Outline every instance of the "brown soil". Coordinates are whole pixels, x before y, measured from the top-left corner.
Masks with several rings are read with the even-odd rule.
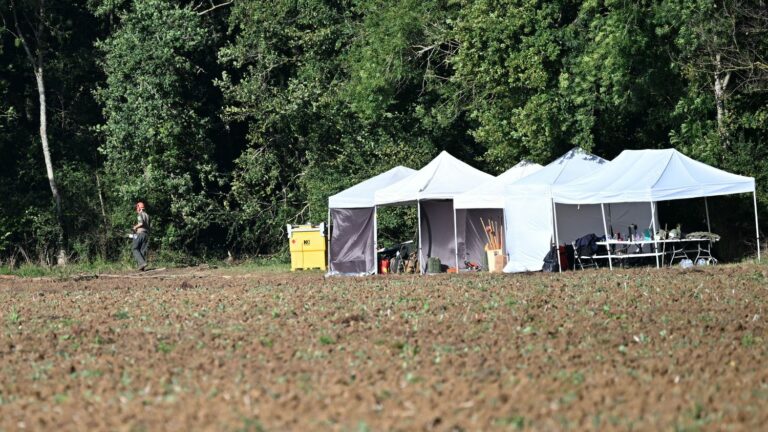
[[[171,271],[74,280],[0,279],[0,430],[192,430],[503,430],[520,428],[540,430],[667,430],[671,429],[756,430],[768,423],[767,325],[768,271],[765,266],[737,265],[682,271],[676,269],[604,270],[565,274],[400,276],[325,279],[320,273],[275,273],[245,274],[222,270]]]

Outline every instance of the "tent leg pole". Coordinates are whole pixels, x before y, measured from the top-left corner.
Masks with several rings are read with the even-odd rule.
[[[760,240],[759,227],[757,207],[756,192],[757,191],[753,191],[753,199],[755,214],[756,233],[757,247],[757,251],[758,261],[762,260],[761,259]]]
[[[458,274],[459,270],[458,249],[457,225],[457,219],[456,214],[455,201],[452,201],[453,212],[454,232],[455,253],[456,273]]]
[[[557,220],[556,205],[553,198],[552,200],[553,218],[554,235],[556,252],[558,260],[558,267],[560,274],[562,271],[562,266],[560,254],[559,249],[559,239],[557,225]]]
[[[379,268],[377,260],[378,256],[377,252],[378,248],[378,233],[377,218],[378,206],[374,206],[374,241],[373,256],[374,270],[374,274],[379,274]]]
[[[419,268],[420,274],[424,275],[424,264],[422,256],[422,244],[421,221],[421,211],[420,202],[417,198],[417,213],[418,239],[419,261]]]
[[[656,268],[660,268],[658,252],[658,243],[655,238],[656,229],[655,218],[655,208],[654,203],[655,202],[651,201],[651,213],[653,229],[654,243],[654,251],[656,262]]]
[[[707,222],[707,229],[711,234],[710,219],[708,208],[708,202],[707,197],[704,197],[705,205],[705,210]]]
[[[608,231],[606,222],[604,204],[602,203],[599,205],[601,206],[601,210],[603,222],[606,241],[607,253],[609,263],[609,267],[611,271],[612,269],[611,247],[609,243],[611,239],[609,234]]]

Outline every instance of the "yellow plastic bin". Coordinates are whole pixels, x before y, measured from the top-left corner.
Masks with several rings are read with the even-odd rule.
[[[326,247],[325,224],[322,223],[318,225],[287,225],[287,230],[289,241],[289,246],[291,257],[291,270],[294,271],[298,269],[317,269],[326,270]]]

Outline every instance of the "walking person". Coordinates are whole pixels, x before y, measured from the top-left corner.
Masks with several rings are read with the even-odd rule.
[[[147,264],[147,259],[149,239],[150,223],[150,219],[145,210],[145,206],[143,202],[138,202],[136,205],[137,219],[137,224],[132,227],[135,234],[132,246],[132,252],[135,260],[136,260],[139,271],[145,271]]]

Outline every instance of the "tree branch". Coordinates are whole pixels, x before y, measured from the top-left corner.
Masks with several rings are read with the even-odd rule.
[[[35,71],[37,70],[37,64],[30,48],[21,30],[19,23],[16,7],[15,1],[11,1],[11,8],[13,13],[14,23],[17,32],[15,36],[20,40],[25,51],[32,66]]]
[[[212,1],[211,0],[211,4],[212,6],[210,8],[203,11],[196,13],[200,16],[204,15],[218,8],[232,4],[235,0],[231,0],[218,4],[214,5]],[[198,6],[198,7],[202,5],[202,3]]]

